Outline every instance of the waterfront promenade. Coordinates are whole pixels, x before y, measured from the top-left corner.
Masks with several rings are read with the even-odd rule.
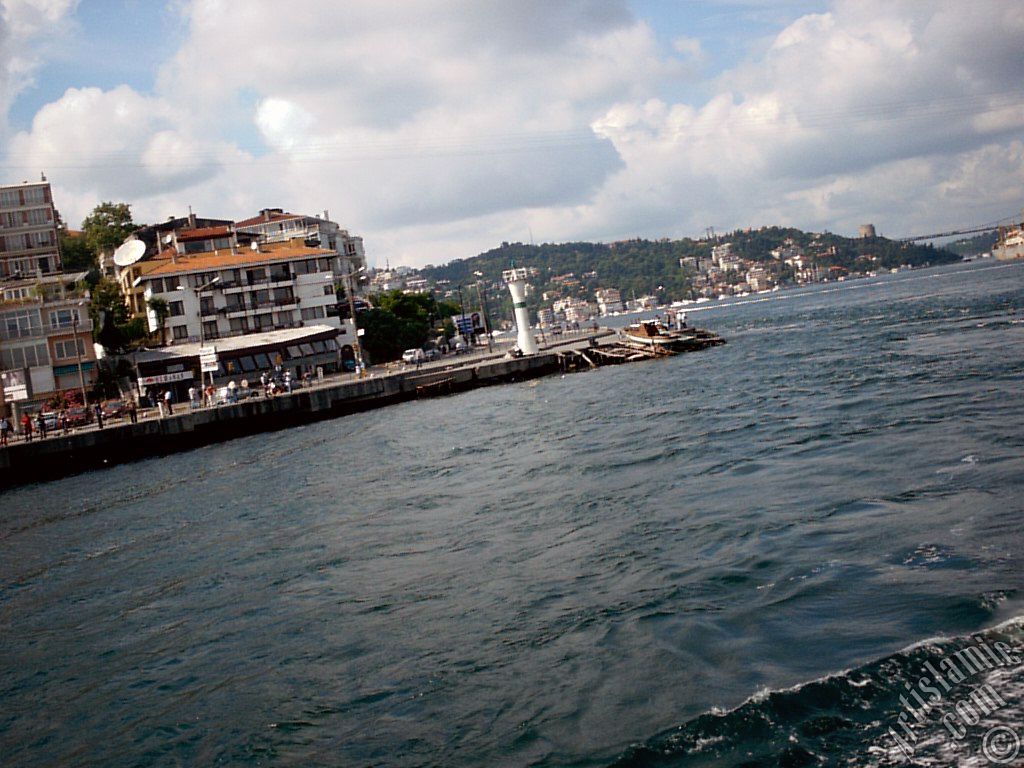
[[[92,426],[27,442],[13,442],[0,452],[0,488],[52,479],[89,470],[180,451],[256,433],[290,427],[426,396],[449,394],[485,386],[539,377],[560,371],[559,350],[588,345],[615,332],[604,328],[567,335],[545,346],[536,356],[506,359],[507,343],[493,348],[415,366],[380,366],[361,378],[351,374],[336,375],[291,392],[268,397],[256,396],[235,403],[189,409],[188,404],[178,404],[173,415],[160,418],[155,408],[141,414],[138,423],[107,422],[102,430]]]

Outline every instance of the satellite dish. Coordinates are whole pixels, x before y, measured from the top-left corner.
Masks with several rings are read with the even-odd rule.
[[[173,234],[166,234],[162,240],[162,241],[164,245],[171,245],[173,241]]]
[[[141,259],[145,252],[146,248],[145,244],[141,241],[136,239],[132,239],[125,242],[114,251],[113,258],[114,264],[119,267],[128,267]]]
[[[250,247],[252,251],[258,251],[259,249],[259,245],[258,241],[253,240],[255,241],[252,241]]]

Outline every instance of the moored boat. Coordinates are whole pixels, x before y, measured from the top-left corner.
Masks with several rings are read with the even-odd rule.
[[[717,334],[698,328],[671,329],[656,321],[641,321],[621,329],[619,335],[623,344],[660,353],[671,353],[697,350],[726,343]]]

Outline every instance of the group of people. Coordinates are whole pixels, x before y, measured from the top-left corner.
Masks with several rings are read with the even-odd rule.
[[[43,440],[52,432],[67,435],[72,426],[66,409],[53,412],[23,413],[18,421],[21,436],[25,442],[31,442],[35,436]],[[7,446],[16,433],[14,422],[6,416],[0,416],[0,446]],[[102,429],[104,425],[104,410],[100,403],[95,403],[92,407],[92,413],[98,429]],[[124,410],[131,423],[136,423],[138,419],[138,410],[135,401],[130,401]]]
[[[0,445],[5,447],[19,430],[25,442],[30,441],[36,436],[46,438],[49,432],[60,430],[66,435],[71,427],[66,410],[61,410],[55,414],[39,412],[35,414],[24,413],[18,421],[19,429],[7,416],[0,416]],[[260,376],[260,392],[266,397],[293,392],[296,382],[291,371],[286,370],[282,373],[269,374],[265,372]],[[158,408],[160,418],[174,415],[175,393],[169,388],[162,391],[142,393],[143,406],[147,403]],[[189,407],[193,409],[217,405],[217,389],[211,384],[204,387],[191,386],[188,390]],[[228,402],[236,402],[249,396],[250,383],[243,379],[239,385],[232,381],[228,383],[226,398]],[[131,423],[138,423],[138,404],[130,399],[124,411]],[[92,408],[97,427],[103,429],[104,417],[102,405],[95,403]],[[306,370],[301,377],[302,386],[309,387],[312,382],[312,371]]]

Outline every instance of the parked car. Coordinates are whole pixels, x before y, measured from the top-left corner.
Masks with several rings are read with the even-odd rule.
[[[435,348],[428,348],[430,349],[423,350],[424,354],[424,359],[427,361],[432,361],[438,359],[440,356],[440,351]]]
[[[405,363],[413,364],[424,362],[426,358],[425,354],[421,348],[412,348],[403,352],[402,359]]]
[[[123,418],[127,410],[127,406],[125,402],[121,400],[111,400],[104,403],[102,407],[102,414],[105,419]]]
[[[467,345],[465,341],[461,339],[457,339],[451,343],[451,347],[455,354],[459,354],[468,353],[471,351],[469,345]]]
[[[74,427],[83,426],[91,422],[91,412],[86,408],[82,406],[77,406],[69,409],[66,413],[66,422],[69,427]]]

